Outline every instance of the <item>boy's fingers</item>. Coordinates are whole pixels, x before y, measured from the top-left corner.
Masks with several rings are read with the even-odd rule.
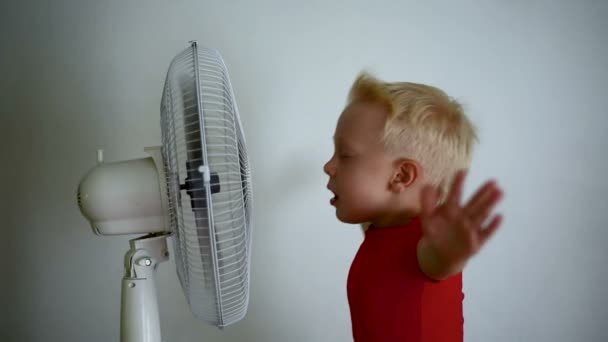
[[[449,205],[454,206],[459,206],[461,201],[463,185],[466,175],[466,170],[459,170],[455,175],[447,201]]]
[[[480,233],[480,241],[483,245],[487,240],[491,238],[498,229],[502,223],[503,218],[502,215],[498,214],[493,218],[487,226],[487,227],[481,230]]]
[[[481,225],[490,215],[497,205],[501,199],[503,194],[501,190],[496,188],[489,191],[483,198],[480,202],[475,212],[470,212],[470,218],[473,226],[477,227]]]
[[[483,205],[488,199],[492,194],[492,193],[497,187],[494,181],[488,181],[481,187],[477,191],[473,196],[468,202],[465,208],[465,212],[471,217],[472,217],[482,209],[483,209]]]

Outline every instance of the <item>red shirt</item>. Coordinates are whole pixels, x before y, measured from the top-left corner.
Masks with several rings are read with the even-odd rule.
[[[349,273],[347,287],[351,316],[353,334],[355,342],[463,342],[462,280],[461,273],[439,283],[425,276],[419,267],[417,256],[417,244],[421,236],[420,219],[415,219],[405,226],[386,228],[376,228],[372,226],[365,232],[365,238],[354,259]]]

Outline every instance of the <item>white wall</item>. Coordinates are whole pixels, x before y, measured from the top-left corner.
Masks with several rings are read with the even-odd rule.
[[[387,1],[373,5],[368,1],[298,1],[289,9],[286,1],[178,1],[60,0],[1,4],[1,172],[2,254],[0,341],[116,341],[118,336],[120,280],[127,237],[95,237],[76,206],[75,190],[81,176],[94,164],[96,148],[104,147],[108,161],[144,156],[143,147],[159,143],[159,100],[168,62],[191,38],[221,50],[229,66],[249,144],[257,199],[250,312],[244,321],[222,332],[194,321],[187,308],[171,262],[159,268],[158,283],[163,332],[167,341],[350,341],[350,327],[345,289],[348,268],[362,236],[357,228],[339,224],[332,213],[321,167],[332,151],[332,131],[352,79],[364,67],[387,79],[425,82],[437,85],[464,101],[481,130],[481,141],[467,188],[469,192],[486,178],[495,176],[506,188],[504,229],[465,272],[465,341],[608,341],[607,249],[608,233],[606,133],[608,122],[605,96],[608,92],[608,3],[604,1],[478,1],[441,2]]]

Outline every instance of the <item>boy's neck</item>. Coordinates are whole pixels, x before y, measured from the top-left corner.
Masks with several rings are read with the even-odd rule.
[[[391,215],[385,215],[371,221],[371,225],[377,228],[394,227],[399,226],[403,226],[409,223],[415,217],[419,216],[419,212],[415,211],[404,211],[399,213]]]

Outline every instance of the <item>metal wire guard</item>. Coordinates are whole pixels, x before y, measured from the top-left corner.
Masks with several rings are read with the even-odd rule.
[[[196,317],[213,325],[224,327],[241,320],[245,315],[248,307],[249,293],[251,237],[251,217],[252,195],[250,168],[245,146],[245,140],[226,66],[218,51],[201,47],[195,42],[174,58],[167,73],[161,104],[162,149],[167,181],[167,192],[172,230],[175,234],[174,243],[178,275],[191,310]]]

